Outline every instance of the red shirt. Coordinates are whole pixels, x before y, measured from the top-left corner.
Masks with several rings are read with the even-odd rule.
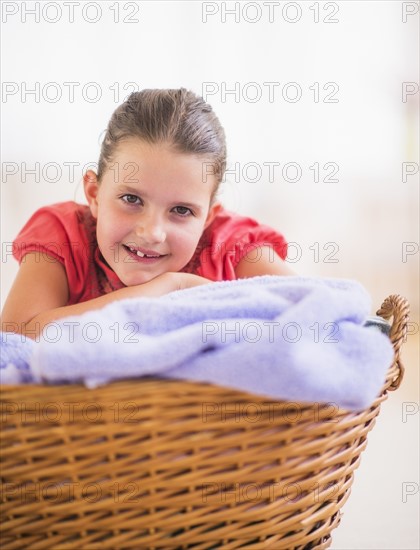
[[[13,244],[13,256],[21,263],[26,253],[36,251],[46,258],[50,256],[64,265],[67,274],[70,294],[68,305],[84,302],[125,286],[105,261],[98,247],[96,237],[96,221],[92,216],[88,206],[69,201],[41,208],[35,212],[19,233]],[[270,245],[283,260],[287,256],[287,244],[283,236],[272,229],[253,220],[222,209],[204,232],[190,261],[181,271],[196,274],[214,281],[229,280],[236,279],[235,268],[243,257],[254,248],[263,245]]]

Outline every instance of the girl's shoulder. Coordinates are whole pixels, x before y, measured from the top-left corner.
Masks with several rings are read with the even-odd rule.
[[[76,216],[77,220],[80,216],[84,217],[89,210],[89,207],[86,205],[80,204],[73,201],[64,201],[40,207],[34,212],[30,218],[30,220],[39,218],[40,217],[60,216],[62,218],[66,221],[70,221]]]
[[[63,265],[66,271],[70,291],[69,304],[93,298],[103,293],[99,288],[102,275],[102,267],[99,263],[98,250],[96,235],[96,222],[92,215],[88,206],[71,201],[66,201],[45,206],[36,210],[21,230],[13,243],[12,252],[14,257],[20,264],[29,252],[40,254],[43,258],[50,257]]]
[[[19,232],[13,243],[13,254],[19,263],[28,251],[44,251],[55,257],[62,259],[65,255],[65,251],[70,250],[73,242],[83,246],[95,239],[95,221],[91,215],[89,207],[72,201],[67,201],[41,207],[34,212]]]
[[[30,217],[23,227],[19,234],[35,231],[39,236],[44,235],[52,235],[49,231],[57,231],[59,235],[63,229],[68,235],[81,230],[81,226],[86,227],[95,225],[95,221],[92,217],[88,206],[71,201],[65,201],[41,207],[36,210]]]
[[[275,229],[254,219],[254,218],[233,212],[222,207],[206,231],[205,239],[208,244],[224,243],[225,246],[230,244],[237,248],[252,243],[264,244],[264,242],[275,244],[281,246],[286,243],[284,236]]]
[[[260,223],[252,217],[240,215],[222,207],[213,220],[203,233],[194,255],[190,262],[182,271],[191,272],[215,281],[237,279],[235,269],[246,254],[257,248],[268,246],[278,254],[280,258],[285,259],[287,252],[287,243],[282,234],[267,225]]]

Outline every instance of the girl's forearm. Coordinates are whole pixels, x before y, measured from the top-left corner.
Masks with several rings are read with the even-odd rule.
[[[100,309],[109,304],[115,301],[135,297],[158,297],[173,291],[208,283],[208,280],[198,276],[181,273],[165,273],[146,283],[139,285],[127,287],[117,290],[97,298],[77,304],[57,308],[43,312],[37,315],[17,331],[18,332],[32,339],[38,339],[44,327],[54,321],[67,317],[80,315],[86,312]]]

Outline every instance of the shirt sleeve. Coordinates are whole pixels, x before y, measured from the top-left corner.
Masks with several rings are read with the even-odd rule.
[[[81,230],[75,203],[61,203],[41,208],[35,212],[24,226],[14,241],[12,252],[15,259],[21,264],[28,252],[35,252],[47,261],[50,257],[60,262],[65,268],[70,288],[75,295],[82,291],[83,281],[86,276],[87,262],[83,260],[88,258],[87,239]]]
[[[224,210],[216,219],[209,228],[207,239],[208,244],[203,249],[200,256],[200,266],[198,274],[215,281],[236,279],[235,269],[245,255],[255,249],[262,246],[269,246],[283,261],[287,255],[287,243],[283,235],[267,225],[260,224],[254,219],[237,215]]]

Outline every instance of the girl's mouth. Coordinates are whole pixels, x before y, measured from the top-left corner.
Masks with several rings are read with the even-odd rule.
[[[156,253],[149,253],[147,254],[137,249],[132,248],[126,245],[122,245],[128,253],[130,257],[131,257],[137,261],[143,263],[154,263],[167,256],[167,254],[163,255]]]

